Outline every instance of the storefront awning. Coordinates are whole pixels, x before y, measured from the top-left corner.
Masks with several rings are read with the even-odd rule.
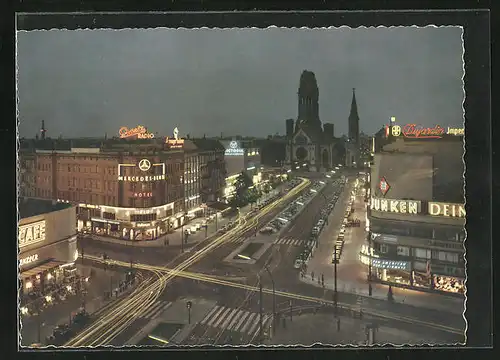
[[[63,262],[54,260],[50,260],[50,261],[46,263],[22,272],[21,274],[22,278],[28,278],[36,275],[45,271],[50,270],[54,268],[64,264]]]
[[[228,209],[230,206],[227,204],[220,202],[215,202],[213,203],[207,204],[208,207],[216,210],[221,211]]]

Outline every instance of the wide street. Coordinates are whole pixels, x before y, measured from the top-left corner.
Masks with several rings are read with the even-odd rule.
[[[228,263],[222,260],[248,238],[253,238],[256,229],[263,227],[285,207],[303,189],[299,187],[253,215],[242,215],[237,221],[238,225],[222,236],[208,238],[186,248],[184,252],[175,246],[149,247],[129,246],[86,239],[82,241],[87,259],[98,263],[103,252],[107,253],[115,267],[128,267],[132,258],[132,266],[142,270],[146,277],[137,291],[120,301],[111,309],[102,313],[99,320],[66,344],[70,346],[127,345],[131,340],[146,336],[140,332],[170,312],[180,312],[174,308],[179,302],[186,303],[185,298],[207,299],[212,304],[205,310],[196,309],[200,313],[188,327],[184,314],[184,335],[172,343],[193,344],[237,344],[260,343],[260,308],[257,274],[261,277],[264,290],[262,297],[262,314],[263,336],[268,339],[271,334],[286,331],[287,327],[282,322],[291,312],[295,316],[315,310],[319,312],[316,318],[333,316],[333,291],[327,287],[322,288],[302,280],[293,265],[303,246],[309,239],[311,231],[327,201],[335,191],[333,185],[327,184],[280,235],[270,235],[269,241],[275,243],[253,265]],[[463,342],[461,331],[463,320],[447,312],[398,303],[391,304],[381,298],[364,298],[362,302],[363,318],[393,331],[402,331],[415,339],[434,338],[437,343]],[[330,217],[328,231],[334,231],[340,224],[351,189],[350,183],[340,197]],[[342,308],[359,309],[359,296],[350,293],[338,292],[339,315],[352,318],[353,313]],[[275,285],[276,323],[273,328],[273,296],[271,278],[264,268],[265,263],[268,267]],[[327,235],[322,235],[312,260],[326,255],[321,253],[323,242],[327,241]],[[287,340],[301,343],[301,333],[297,332]]]

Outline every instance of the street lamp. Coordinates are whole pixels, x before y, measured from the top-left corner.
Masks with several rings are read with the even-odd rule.
[[[337,282],[337,265],[339,261],[337,257],[337,248],[335,245],[334,250],[334,257],[333,261],[334,265],[334,300],[334,312],[336,318],[338,314],[338,301]]]
[[[264,267],[268,274],[270,278],[272,283],[273,303],[273,330],[275,329],[276,325],[276,303],[275,284],[274,279],[270,270],[267,264],[264,264]],[[259,280],[260,296],[260,334],[262,339],[262,325],[263,327],[262,321],[263,311],[262,306],[262,284],[261,280],[260,275],[258,272],[257,275]],[[241,259],[248,260],[256,260],[248,256],[240,254],[236,255]]]

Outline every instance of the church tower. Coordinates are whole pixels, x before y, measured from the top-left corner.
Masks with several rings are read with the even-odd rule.
[[[321,130],[321,122],[319,118],[319,91],[314,73],[305,69],[300,76],[300,83],[298,91],[298,122],[308,127]]]
[[[356,144],[359,144],[359,118],[356,99],[355,92],[355,88],[353,88],[353,91],[351,107],[349,116],[348,121],[348,136],[350,141]]]

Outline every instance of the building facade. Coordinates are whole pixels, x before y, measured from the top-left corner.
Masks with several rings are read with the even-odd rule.
[[[324,126],[319,117],[319,91],[314,73],[306,70],[301,75],[298,93],[298,116],[293,128],[291,119],[286,120],[287,141],[285,163],[288,169],[299,170],[320,171],[323,169],[329,169],[338,164],[338,155],[335,150],[335,144],[338,140],[334,137],[334,125],[325,123]]]
[[[200,176],[205,160],[220,158],[223,151],[219,144],[219,150],[198,149],[192,142],[176,139],[174,145],[170,139],[135,139],[123,138],[92,142],[79,141],[53,142],[43,150],[36,146],[31,147],[31,151],[25,148],[22,156],[34,156],[36,160],[35,196],[78,205],[78,218],[77,225],[79,231],[132,240],[141,240],[154,239],[184,224],[187,220],[188,214],[197,213],[201,204],[202,191],[207,198],[221,191],[216,182],[214,186],[203,189],[203,182]]]
[[[465,212],[463,185],[463,139],[457,138],[449,140],[443,139],[412,141],[399,140],[386,145],[380,153],[375,153],[369,177],[370,181],[367,223],[367,246],[363,247],[359,257],[370,267],[372,279],[394,284],[403,284],[407,286],[454,293],[464,293],[465,265],[464,257],[465,225],[466,210]]]
[[[220,140],[225,149],[224,158],[226,170],[225,188],[223,197],[226,202],[232,197],[235,191],[235,183],[239,175],[244,171],[252,180],[255,186],[261,182],[261,158],[260,149],[254,140],[249,140],[228,139],[224,140]]]
[[[76,207],[68,204],[58,203],[56,201],[24,198],[20,198],[18,206],[20,218],[18,226],[18,247],[19,275],[23,294],[28,294],[34,292],[44,292],[46,288],[61,282],[75,271],[74,262],[78,256],[77,252]]]

